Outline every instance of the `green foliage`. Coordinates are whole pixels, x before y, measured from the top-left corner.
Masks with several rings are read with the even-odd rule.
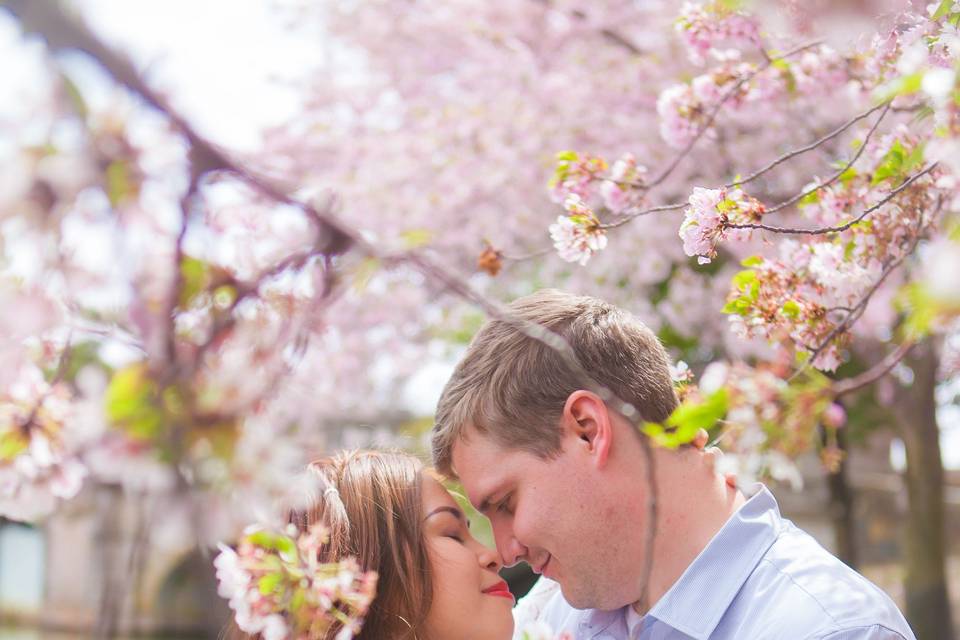
[[[28,448],[29,441],[16,425],[6,425],[6,430],[0,433],[0,462],[7,462],[12,460]]]
[[[923,161],[923,145],[918,145],[908,152],[898,139],[894,141],[889,150],[875,169],[871,182],[873,186],[885,181],[889,181],[895,186],[903,182],[912,170],[920,166]]]
[[[642,432],[653,439],[658,445],[668,448],[676,448],[692,441],[699,429],[709,430],[721,419],[726,415],[728,408],[728,395],[726,389],[721,389],[700,400],[685,402],[676,408],[663,424],[646,422],[641,427]]]
[[[250,533],[246,536],[246,540],[250,543],[254,545],[270,551],[277,551],[280,555],[282,560],[289,562],[293,562],[297,557],[297,547],[295,541],[284,535],[265,530],[261,530]]]
[[[799,316],[801,309],[799,305],[796,301],[792,300],[787,300],[784,304],[782,308],[782,312],[788,317],[792,318],[796,318]]]
[[[726,314],[747,315],[759,297],[759,283],[755,269],[747,269],[739,271],[732,279],[732,284],[737,296],[730,298],[721,311]],[[757,257],[753,256],[743,262],[752,261]]]
[[[951,9],[954,3],[954,0],[942,0],[932,16],[932,20],[938,20],[946,16],[951,13]]]
[[[924,71],[919,71],[914,73],[898,77],[878,89],[875,93],[875,95],[879,102],[885,102],[899,96],[910,95],[918,92],[921,88],[924,75]]]
[[[400,236],[406,249],[410,250],[420,248],[427,245],[432,241],[434,234],[430,229],[411,229],[403,231]]]
[[[115,160],[108,165],[105,173],[106,183],[106,190],[108,198],[112,206],[116,207],[136,194],[136,188],[132,180],[129,165],[125,160]]]
[[[579,161],[579,157],[576,151],[569,150],[565,150],[557,153],[555,157],[557,161],[554,174],[548,184],[551,188],[563,182],[569,175],[572,167]]]
[[[156,383],[151,378],[146,364],[141,362],[129,366],[114,373],[105,393],[105,407],[108,420],[114,425],[137,439],[147,440],[156,438],[161,431],[163,423],[163,415],[158,405],[158,391]]]

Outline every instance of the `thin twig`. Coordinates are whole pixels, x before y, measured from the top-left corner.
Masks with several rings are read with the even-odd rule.
[[[622,218],[612,222],[600,225],[601,228],[608,229],[619,227],[636,218],[657,212],[677,210],[688,206],[688,202],[683,202],[665,205],[660,205],[624,214]]]
[[[876,105],[854,117],[827,134],[802,147],[793,150],[782,155],[762,168],[739,180],[724,185],[725,188],[731,188],[747,184],[760,177],[781,164],[793,158],[815,149],[834,138],[840,135],[856,123],[880,109],[885,107],[884,115],[890,107],[890,102]],[[861,147],[865,146],[866,140]]]
[[[833,227],[815,228],[800,228],[780,227],[756,223],[731,224],[725,225],[725,228],[736,229],[759,229],[776,233],[786,234],[819,235],[839,233],[847,230],[887,203],[917,180],[937,167],[937,163],[933,163],[910,177],[899,186],[890,192],[882,199],[862,212],[856,217],[845,224]]]
[[[842,177],[853,165],[860,157],[866,148],[867,144],[890,109],[890,103],[886,103],[886,107],[868,132],[863,142],[850,160],[823,183],[819,183],[772,207],[766,210],[766,214],[772,213],[781,210],[798,202],[811,194],[829,186]]]

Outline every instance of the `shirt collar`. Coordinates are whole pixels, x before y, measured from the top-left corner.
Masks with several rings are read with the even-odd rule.
[[[758,482],[747,490],[753,495],[724,525],[668,591],[654,606],[647,615],[697,640],[706,640],[711,635],[742,586],[775,540],[781,528],[782,520],[778,506],[772,494]]]

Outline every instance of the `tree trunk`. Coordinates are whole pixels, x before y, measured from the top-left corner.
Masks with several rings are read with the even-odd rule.
[[[849,464],[847,458],[849,451],[847,444],[846,430],[842,428],[836,431],[836,446],[845,454],[835,472],[827,474],[827,481],[829,492],[829,514],[834,530],[837,556],[850,567],[856,569],[859,561],[855,535],[854,504],[854,495],[849,483]],[[821,426],[821,438],[826,445],[826,430]]]
[[[907,466],[904,476],[909,502],[909,512],[904,532],[906,615],[919,640],[954,640],[945,573],[946,548],[945,543],[943,474],[934,394],[938,361],[934,345],[927,341],[916,346],[907,362],[915,375],[911,385],[900,389],[894,409],[898,419],[900,433],[905,445]]]

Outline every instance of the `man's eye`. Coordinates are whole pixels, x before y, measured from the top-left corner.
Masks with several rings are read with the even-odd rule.
[[[501,513],[506,513],[508,514],[512,512],[509,506],[509,499],[505,499],[497,504],[496,510]]]

